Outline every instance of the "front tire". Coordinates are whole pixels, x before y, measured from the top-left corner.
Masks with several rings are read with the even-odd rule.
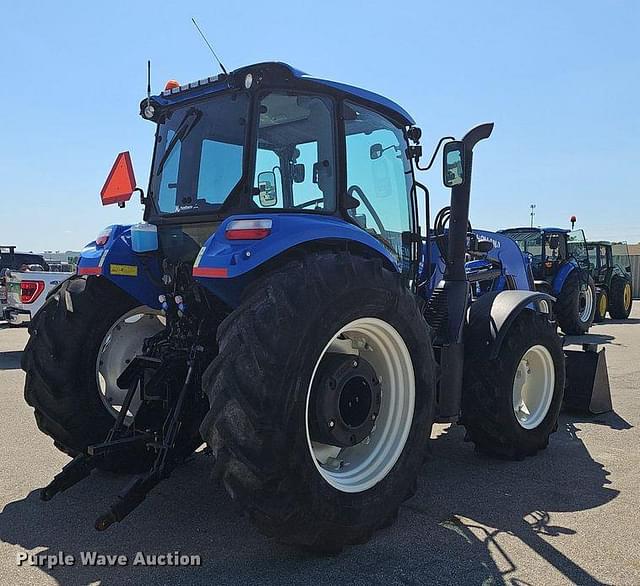
[[[468,435],[480,452],[501,458],[518,460],[534,454],[547,446],[550,434],[555,430],[563,398],[565,372],[562,342],[546,315],[526,310],[519,315],[511,326],[502,344],[498,357],[494,360],[487,360],[479,352],[472,355],[465,365],[462,413],[462,422],[467,429]]]
[[[597,296],[596,305],[596,309],[594,317],[594,323],[600,323],[604,321],[606,317],[606,314],[609,308],[609,299],[607,291],[603,288],[598,292]]]
[[[393,522],[401,503],[413,494],[433,420],[434,362],[428,328],[411,293],[403,285],[398,275],[383,267],[381,262],[341,253],[315,253],[277,269],[254,284],[241,306],[222,323],[218,331],[219,355],[206,371],[203,383],[212,407],[200,429],[215,457],[217,469],[229,494],[241,503],[261,532],[278,540],[322,551],[338,551],[345,545],[366,542],[376,530]],[[366,404],[361,414],[354,404],[342,405],[357,396],[365,378],[372,380],[359,405]],[[356,386],[345,372],[351,360],[361,379]],[[366,423],[375,419],[378,437],[392,437],[393,441],[377,441],[375,427]]]
[[[558,297],[555,307],[558,322],[563,332],[568,335],[582,335],[587,333],[593,322],[596,309],[596,295],[595,284],[592,277],[588,276],[586,286],[583,286],[578,270],[573,270],[567,277]]]

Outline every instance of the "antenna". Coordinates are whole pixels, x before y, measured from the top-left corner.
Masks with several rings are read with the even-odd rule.
[[[536,204],[531,204],[530,207],[531,211],[530,214],[531,218],[530,225],[533,229],[535,214]]]
[[[151,90],[151,65],[150,60],[148,60],[147,65],[147,106],[151,105],[150,104]]]
[[[202,37],[204,41],[210,50],[221,69],[225,75],[229,74],[220,60],[209,42],[203,32],[198,25],[195,19],[192,16],[192,21],[194,25]]]

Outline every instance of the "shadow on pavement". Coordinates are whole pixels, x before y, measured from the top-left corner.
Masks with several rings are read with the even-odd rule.
[[[606,318],[604,321],[592,324],[592,328],[593,327],[612,325],[631,325],[640,323],[640,318],[615,319],[611,318]]]
[[[497,541],[502,535],[517,539],[552,566],[569,581],[580,584],[601,584],[598,580],[551,544],[554,536],[575,534],[575,529],[553,523],[553,513],[582,511],[605,505],[620,493],[609,487],[608,472],[603,465],[592,458],[579,436],[581,421],[595,422],[589,418],[579,419],[573,415],[561,414],[558,432],[553,435],[549,448],[535,457],[519,462],[501,462],[476,456],[473,451],[459,448],[464,436],[464,428],[450,427],[433,444],[433,461],[424,478],[430,496],[422,506],[414,499],[407,507],[426,517],[440,516],[439,525],[459,535],[457,546],[447,542],[447,554],[451,559],[472,557],[484,570],[484,575],[470,567],[467,574],[457,573],[458,580],[470,583],[525,584],[517,576],[518,567],[508,552]],[[615,414],[598,415],[597,422],[618,430],[631,429],[631,425]]]
[[[147,499],[126,521],[100,534],[93,529],[94,518],[104,510],[127,479],[98,472],[48,503],[40,502],[37,490],[5,507],[0,516],[0,539],[29,550],[39,548],[52,555],[60,551],[79,557],[82,551],[133,556],[138,550],[152,555],[175,551],[202,556],[202,567],[57,567],[42,570],[62,584],[95,582],[126,584],[181,582],[187,584],[217,583],[340,584],[403,583],[526,584],[518,576],[517,565],[501,538],[516,539],[520,550],[530,548],[529,559],[538,555],[569,580],[581,584],[598,584],[594,577],[551,544],[555,536],[575,534],[575,529],[554,523],[555,512],[582,511],[601,506],[614,499],[619,492],[608,487],[608,471],[591,457],[580,437],[579,421],[564,414],[548,450],[521,462],[498,461],[476,456],[470,444],[463,442],[464,430],[453,425],[431,442],[431,455],[423,468],[418,494],[404,505],[396,525],[379,533],[368,545],[350,548],[338,557],[316,556],[279,545],[259,535],[210,477],[211,457],[201,452],[155,489]],[[616,415],[598,417],[613,429],[625,430],[632,427]]]
[[[2,351],[0,354],[0,370],[11,370],[20,369],[20,362],[22,354],[22,351]]]
[[[590,333],[579,336],[565,336],[564,341],[564,346],[588,344],[609,345],[607,344],[616,345],[620,345],[615,343],[614,344],[615,336],[605,334]]]

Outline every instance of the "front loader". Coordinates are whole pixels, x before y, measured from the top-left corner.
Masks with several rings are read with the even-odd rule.
[[[491,135],[493,124],[484,124],[444,146],[443,180],[451,190],[448,228],[438,231],[435,250],[428,218],[420,219],[417,200],[426,190],[413,175],[422,154],[419,129],[410,115],[391,100],[359,88],[310,76],[282,63],[261,63],[178,87],[174,85],[141,103],[141,115],[156,126],[154,156],[146,195],[137,185],[128,153],[120,154],[102,191],[103,203],[123,205],[138,190],[145,208],[143,224],[109,227],[84,249],[76,276],[57,288],[32,322],[23,361],[26,400],[33,407],[39,428],[73,459],[41,493],[48,500],[98,469],[137,473],[129,485],[95,523],[100,531],[125,518],[155,486],[204,442],[211,451],[214,473],[262,532],[284,542],[327,551],[362,542],[395,519],[400,505],[414,493],[433,421],[460,421],[479,450],[503,458],[520,459],[546,447],[557,422],[564,391],[565,359],[553,315],[553,297],[547,293],[521,289],[480,291],[468,268],[469,254],[486,254],[467,227],[474,146]]]

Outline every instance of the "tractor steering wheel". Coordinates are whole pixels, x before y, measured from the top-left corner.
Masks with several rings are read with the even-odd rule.
[[[358,198],[365,206],[370,213],[379,230],[380,230],[380,235],[386,239],[387,235],[387,232],[378,214],[363,191],[360,187],[354,184],[348,188],[347,195],[353,197],[354,192],[357,194]]]

